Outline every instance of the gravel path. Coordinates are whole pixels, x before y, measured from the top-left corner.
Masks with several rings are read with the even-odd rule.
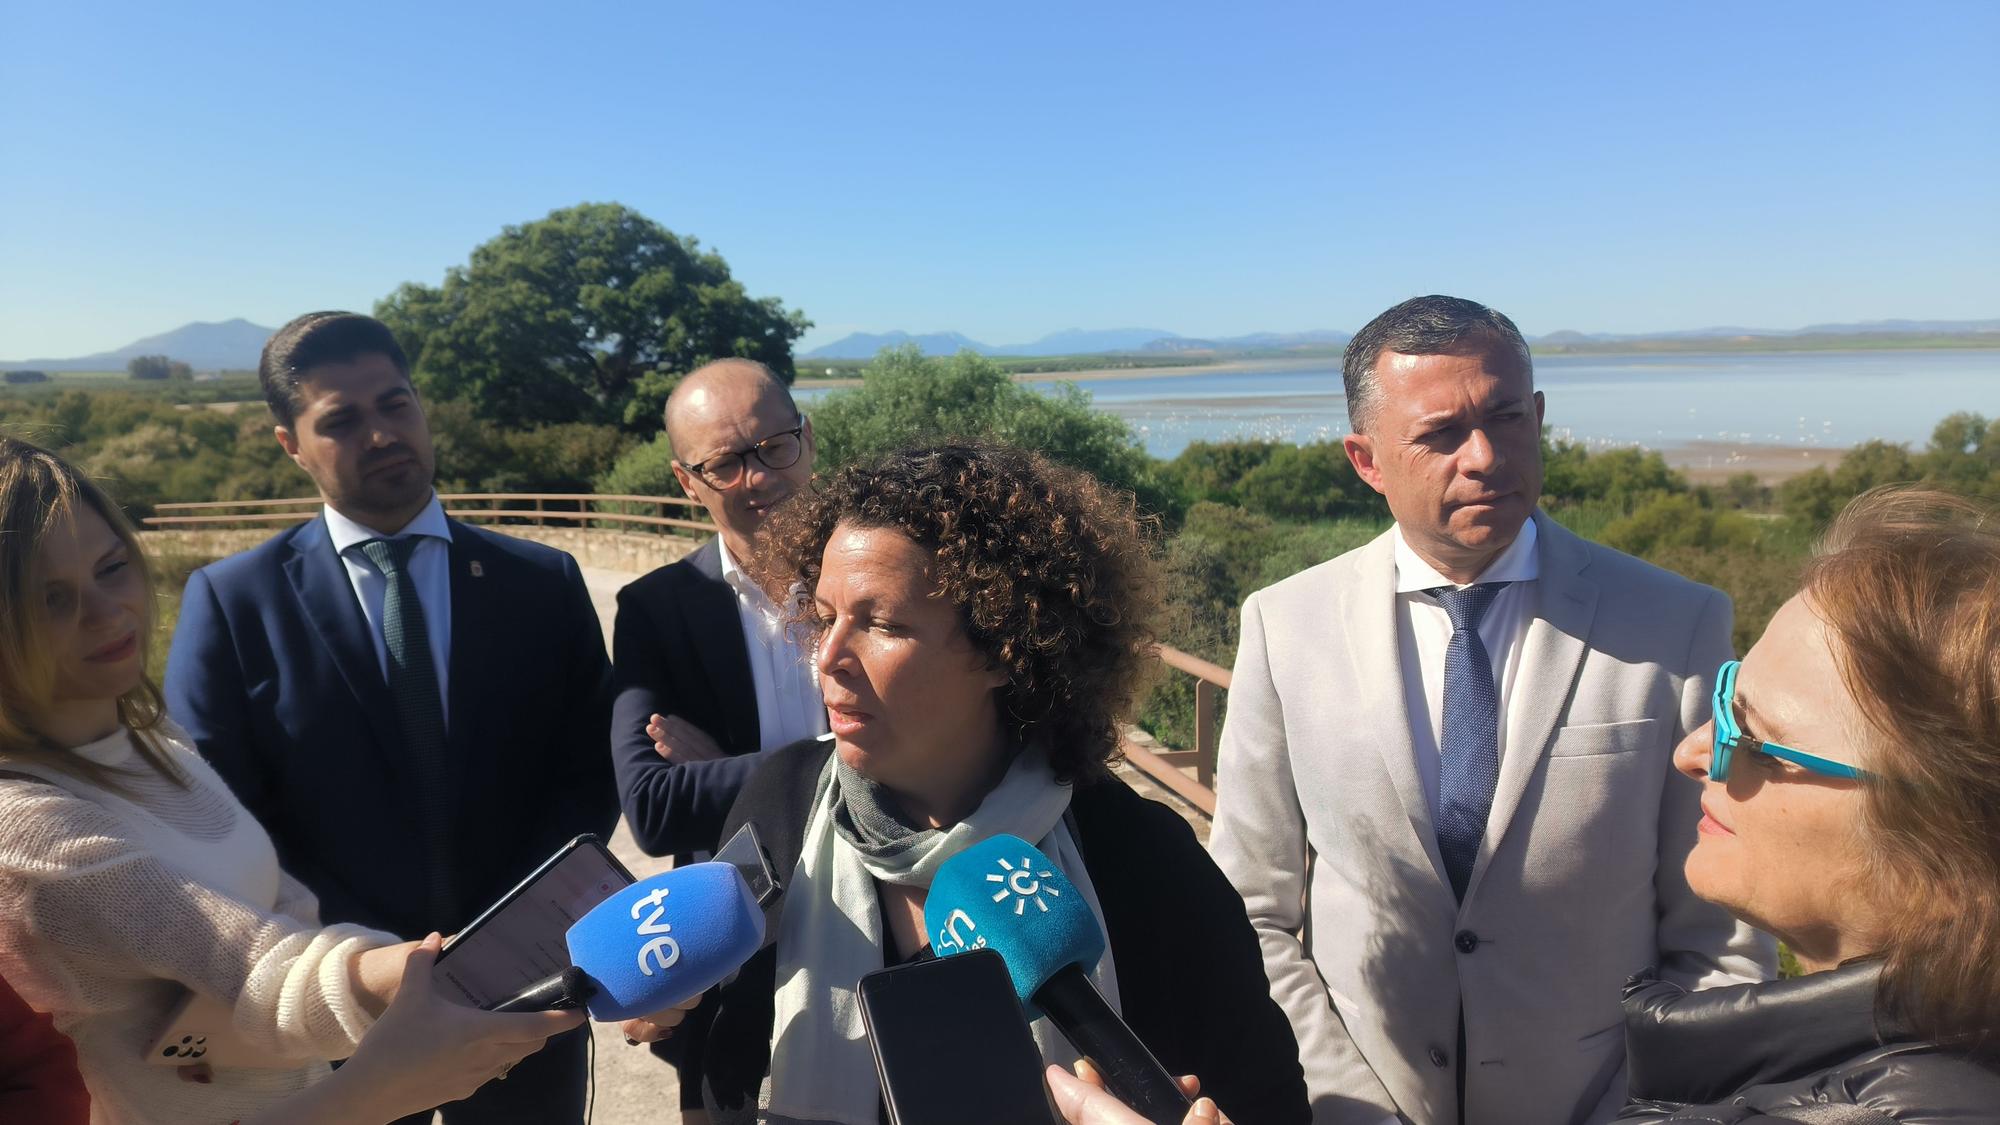
[[[591,1125],[676,1125],[679,1121],[678,1085],[674,1070],[642,1047],[627,1046],[616,1025],[592,1024],[596,1055],[595,1069],[596,1093]],[[617,571],[584,567],[583,574],[601,621],[608,648],[612,636],[616,592],[636,576]],[[610,848],[638,879],[669,868],[668,860],[643,854],[635,844],[628,824],[621,818]]]

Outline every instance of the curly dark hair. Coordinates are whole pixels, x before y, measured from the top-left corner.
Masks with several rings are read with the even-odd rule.
[[[1157,533],[1153,521],[1138,517],[1134,497],[1033,452],[979,442],[949,442],[901,451],[821,477],[775,515],[767,537],[768,564],[805,588],[807,608],[816,594],[824,550],[837,526],[892,529],[935,553],[931,572],[939,593],[956,608],[973,646],[1008,676],[998,708],[1016,741],[1044,743],[1057,777],[1065,782],[1102,777],[1119,752],[1118,724],[1154,666],[1153,644],[1160,585],[1151,549]]]

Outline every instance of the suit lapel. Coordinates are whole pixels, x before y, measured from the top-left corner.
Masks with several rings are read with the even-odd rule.
[[[1412,870],[1430,869],[1448,903],[1451,893],[1421,777],[1417,770],[1403,674],[1396,604],[1393,540],[1386,533],[1367,548],[1354,587],[1341,593],[1346,604],[1336,618],[1349,624],[1342,632],[1347,641],[1349,665],[1353,671],[1355,711],[1372,710],[1376,721],[1366,724],[1365,738],[1375,746],[1401,803],[1408,826],[1406,865]]]
[[[727,725],[725,748],[740,747],[743,753],[755,753],[760,747],[761,732],[754,681],[734,591],[721,576],[721,542],[719,538],[706,545],[692,557],[693,568],[706,580],[690,585],[680,603],[700,663],[718,697]]]
[[[1598,585],[1582,575],[1590,558],[1574,535],[1537,510],[1538,608],[1528,627],[1509,706],[1518,721],[1509,722],[1508,737],[1484,838],[1465,897],[1470,901],[1495,850],[1505,834],[1565,712],[1584,659],[1598,596]]]
[[[365,620],[343,563],[333,549],[323,516],[307,523],[292,540],[293,553],[286,561],[283,569],[307,619],[327,649],[338,672],[354,696],[392,769],[398,769],[400,739],[393,706]]]

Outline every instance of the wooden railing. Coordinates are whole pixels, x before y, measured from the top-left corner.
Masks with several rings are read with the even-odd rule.
[[[1164,645],[1156,646],[1159,659],[1171,669],[1195,677],[1195,747],[1187,750],[1150,750],[1126,740],[1121,747],[1128,761],[1136,768],[1212,818],[1215,812],[1215,773],[1219,736],[1217,717],[1217,693],[1231,687],[1231,672],[1217,665]],[[1196,773],[1191,780],[1184,771],[1190,766]]]
[[[680,529],[708,534],[717,530],[708,520],[668,515],[669,510],[698,509],[698,503],[688,498],[613,494],[440,493],[449,516],[472,522],[510,521],[529,525],[630,526],[662,533]],[[1195,677],[1195,746],[1189,749],[1148,749],[1126,740],[1122,747],[1127,760],[1137,769],[1209,817],[1215,813],[1215,771],[1218,741],[1217,693],[1229,689],[1232,674],[1225,668],[1164,645],[1158,647],[1159,659],[1173,671]],[[317,515],[322,500],[313,497],[291,499],[162,503],[142,522],[151,528],[187,530],[279,524],[303,521]],[[650,505],[652,515],[623,509]],[[617,505],[619,510],[604,510],[603,505]]]
[[[438,495],[449,516],[470,522],[513,522],[538,526],[573,524],[586,526],[625,525],[662,532],[678,528],[712,535],[717,529],[709,520],[669,516],[669,510],[701,509],[698,502],[682,497],[598,494],[466,493]],[[316,516],[322,501],[316,497],[295,499],[161,503],[142,522],[149,527],[191,529],[229,525],[253,526],[302,521]],[[650,506],[654,514],[624,510],[636,506]],[[618,505],[617,510],[605,510],[602,505]]]

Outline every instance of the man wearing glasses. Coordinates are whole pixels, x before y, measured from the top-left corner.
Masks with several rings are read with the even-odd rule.
[[[666,406],[665,424],[675,455],[672,470],[685,492],[704,506],[720,534],[691,555],[638,579],[620,591],[614,633],[615,698],[611,742],[622,806],[639,845],[653,855],[672,854],[678,864],[719,845],[716,835],[758,753],[826,732],[826,716],[806,641],[786,620],[785,591],[763,588],[744,567],[753,563],[766,514],[810,480],[814,458],[812,429],[781,380],[760,362],[725,358],[695,370],[675,389]],[[708,1020],[699,1010],[654,1052],[674,1062],[682,1074],[683,1121],[699,1116],[698,1059]]]
[[[760,362],[729,358],[700,367],[679,384],[666,405],[666,429],[676,455],[671,468],[686,493],[705,507],[720,534],[691,555],[638,579],[620,592],[614,635],[615,700],[612,739],[622,801],[638,843],[651,853],[682,857],[717,846],[714,838],[755,753],[826,732],[826,717],[812,663],[799,633],[787,626],[783,590],[765,590],[749,573],[766,515],[810,479],[813,461],[812,430],[783,383]]]

